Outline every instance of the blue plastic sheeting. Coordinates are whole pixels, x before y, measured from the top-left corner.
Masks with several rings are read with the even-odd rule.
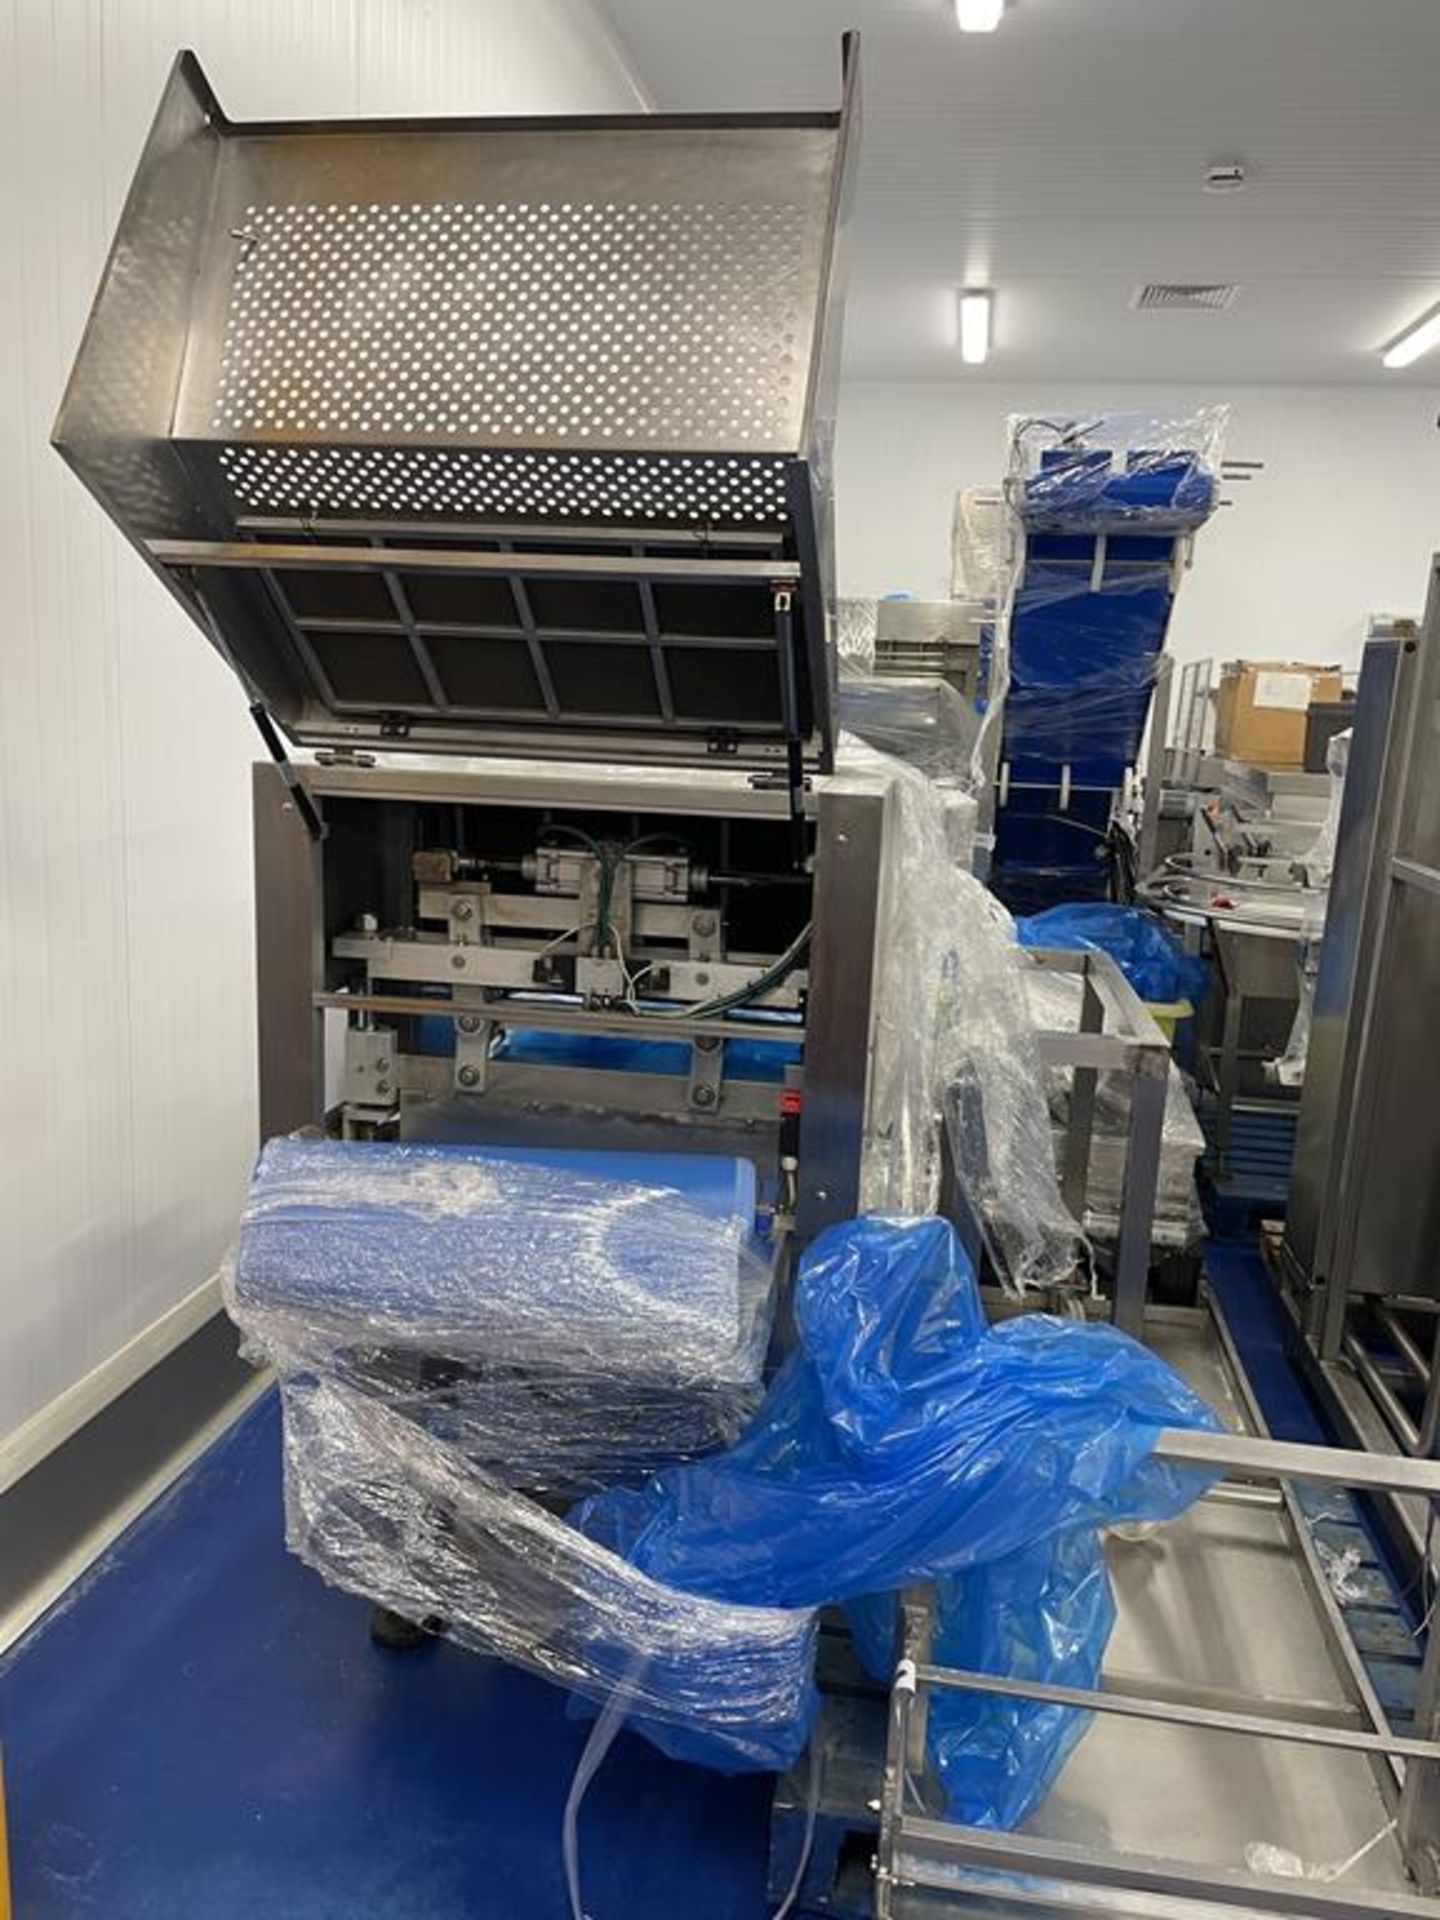
[[[579,1505],[571,1521],[659,1582],[729,1603],[802,1608],[857,1601],[862,1638],[884,1673],[891,1653],[880,1596],[922,1580],[939,1581],[939,1660],[1074,1682],[1097,1677],[1112,1617],[1096,1530],[1119,1522],[1173,1517],[1202,1490],[1206,1477],[1153,1460],[1153,1443],[1163,1427],[1215,1428],[1215,1416],[1161,1360],[1115,1329],[1029,1314],[987,1327],[971,1266],[947,1222],[870,1217],[826,1231],[799,1267],[794,1304],[800,1347],[781,1371],[753,1424],[729,1453],[657,1476],[641,1489],[612,1489]],[[932,1751],[954,1806],[973,1822],[1010,1825],[1040,1799],[1083,1726],[1083,1719],[1033,1704],[959,1699],[932,1704]],[[735,1758],[694,1728],[635,1721],[676,1756],[732,1766]]]
[[[1198,1005],[1208,990],[1209,966],[1202,958],[1187,953],[1161,919],[1143,909],[1088,901],[1061,905],[1016,922],[1019,943],[1028,948],[1103,952],[1114,958],[1132,987],[1146,1001],[1168,1004],[1186,999]]]

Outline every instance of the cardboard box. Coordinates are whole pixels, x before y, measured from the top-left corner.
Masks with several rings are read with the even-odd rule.
[[[1308,707],[1313,702],[1338,702],[1342,691],[1342,671],[1339,667],[1276,661],[1237,661],[1224,664],[1217,699],[1215,745],[1220,756],[1275,770],[1303,770]]]

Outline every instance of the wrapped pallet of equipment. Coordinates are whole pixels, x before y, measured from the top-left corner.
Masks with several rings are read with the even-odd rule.
[[[395,1189],[367,1214],[361,1170],[348,1171],[356,1217],[335,1237],[323,1192],[312,1215],[299,1197],[324,1171],[290,1165],[287,1200],[275,1207],[276,1168],[264,1169],[229,1282],[243,1325],[279,1365],[285,1402],[287,1535],[291,1548],[333,1584],[435,1627],[463,1646],[508,1660],[622,1716],[667,1753],[723,1769],[781,1769],[795,1762],[814,1727],[816,1613],[829,1604],[853,1606],[861,1641],[888,1677],[887,1598],[920,1580],[942,1581],[938,1651],[1026,1665],[1093,1685],[1111,1622],[1098,1528],[1178,1512],[1205,1481],[1151,1457],[1162,1427],[1213,1425],[1213,1417],[1157,1358],[1112,1329],[1027,1315],[988,1329],[969,1260],[945,1221],[871,1218],[827,1229],[802,1256],[793,1299],[797,1342],[743,1434],[726,1449],[606,1488],[561,1517],[517,1487],[525,1457],[512,1475],[429,1426],[423,1398],[397,1406],[354,1357],[372,1333],[389,1342],[405,1332],[398,1303],[435,1256],[459,1260],[435,1323],[468,1352],[484,1339],[484,1274],[495,1265],[454,1224],[486,1217],[494,1195],[435,1191],[395,1233]],[[933,1714],[933,1759],[952,1801],[989,1825],[1017,1820],[1043,1794],[1085,1722],[1022,1702],[964,1702]],[[611,1296],[623,1326],[608,1342],[590,1306],[610,1293],[620,1241],[610,1237],[619,1192],[575,1196],[572,1212],[601,1208],[605,1271],[577,1322],[594,1348],[576,1398],[634,1370],[631,1337],[652,1310]],[[681,1196],[636,1193],[651,1229],[684,1228]],[[992,1591],[1009,1593],[1002,1638],[971,1642]],[[552,1219],[525,1240],[544,1291]],[[709,1375],[718,1320],[708,1323],[687,1355]],[[344,1255],[341,1292],[327,1297],[323,1271]],[[385,1284],[385,1246],[398,1248],[400,1287]],[[655,1324],[685,1339],[663,1305]],[[636,1295],[654,1298],[642,1261]]]

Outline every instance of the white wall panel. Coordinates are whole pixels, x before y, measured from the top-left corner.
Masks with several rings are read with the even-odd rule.
[[[928,597],[948,592],[950,528],[954,497],[963,486],[999,484],[1007,414],[1029,412],[1090,415],[1121,407],[1171,414],[1228,399],[1234,408],[1229,452],[1267,463],[1263,475],[1229,490],[1234,500],[1198,537],[1195,567],[1181,591],[1170,641],[1177,658],[1285,657],[1357,665],[1369,613],[1420,611],[1432,552],[1440,548],[1440,389],[1372,393],[1350,388],[1240,386],[1230,390],[987,382],[853,381],[842,387],[837,454],[840,590],[860,597],[904,589]]]
[[[172,57],[182,44],[195,48],[228,112],[236,118],[438,112],[626,111],[646,104],[588,0],[25,0],[0,0],[0,737],[0,1442],[209,1276],[235,1216],[255,1138],[253,979],[247,767],[257,751],[238,687],[47,445],[49,430],[120,206]]]

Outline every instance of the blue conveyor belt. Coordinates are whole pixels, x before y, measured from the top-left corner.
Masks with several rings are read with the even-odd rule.
[[[1025,531],[1022,571],[1012,599],[1001,759],[1008,771],[1008,793],[997,814],[992,885],[1015,913],[1033,913],[1065,901],[1105,898],[1108,874],[1102,858],[1115,793],[1137,761],[1174,602],[1179,544],[1215,510],[1215,479],[1196,454],[1145,452],[1118,464],[1110,448],[1051,448],[1012,502]]]

